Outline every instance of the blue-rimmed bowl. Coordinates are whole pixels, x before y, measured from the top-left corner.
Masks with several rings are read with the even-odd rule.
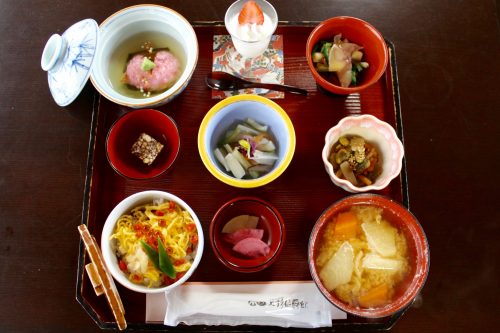
[[[294,127],[287,113],[277,104],[269,99],[256,95],[237,95],[222,100],[210,109],[201,123],[198,135],[198,148],[200,156],[205,166],[212,175],[221,181],[232,186],[242,188],[254,188],[268,184],[280,176],[290,164],[294,154],[296,142]],[[274,137],[277,150],[278,158],[271,171],[255,179],[238,179],[224,169],[219,163],[214,155],[214,151],[222,138],[236,123],[245,121],[247,118],[251,118],[261,124],[268,126],[271,133]]]

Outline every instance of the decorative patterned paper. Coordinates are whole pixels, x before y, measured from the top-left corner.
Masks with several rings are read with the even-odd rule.
[[[266,83],[273,83],[284,84],[284,67],[283,44],[283,35],[273,35],[268,49],[260,56],[253,58],[245,58],[236,51],[229,35],[215,35],[213,41],[213,71],[222,71],[245,78]],[[212,98],[217,99],[222,99],[226,97],[242,94],[257,94],[269,98],[277,99],[284,98],[284,93],[260,88],[254,88],[235,91],[222,91],[212,90]]]

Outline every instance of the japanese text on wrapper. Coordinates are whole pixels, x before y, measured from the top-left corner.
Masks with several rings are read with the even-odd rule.
[[[249,300],[248,303],[251,306],[267,306],[274,307],[278,309],[288,308],[297,309],[303,309],[307,308],[307,302],[297,298],[293,298],[279,297],[280,298],[271,299],[267,301],[257,300]]]

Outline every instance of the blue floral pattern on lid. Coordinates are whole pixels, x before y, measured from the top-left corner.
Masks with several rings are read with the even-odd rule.
[[[42,68],[48,72],[48,82],[51,93],[56,103],[61,106],[66,106],[73,102],[80,93],[85,85],[90,75],[90,71],[97,45],[99,28],[95,20],[90,19],[86,19],[76,23],[66,30],[61,36],[55,35],[50,38],[43,52],[42,59]]]

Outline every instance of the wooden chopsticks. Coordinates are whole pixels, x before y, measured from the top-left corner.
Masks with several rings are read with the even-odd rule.
[[[90,258],[91,262],[85,266],[88,275],[96,293],[99,296],[104,293],[111,308],[119,329],[123,330],[128,326],[124,316],[125,312],[124,307],[113,280],[104,263],[100,249],[94,237],[90,234],[86,225],[82,224],[78,228],[83,241]]]

